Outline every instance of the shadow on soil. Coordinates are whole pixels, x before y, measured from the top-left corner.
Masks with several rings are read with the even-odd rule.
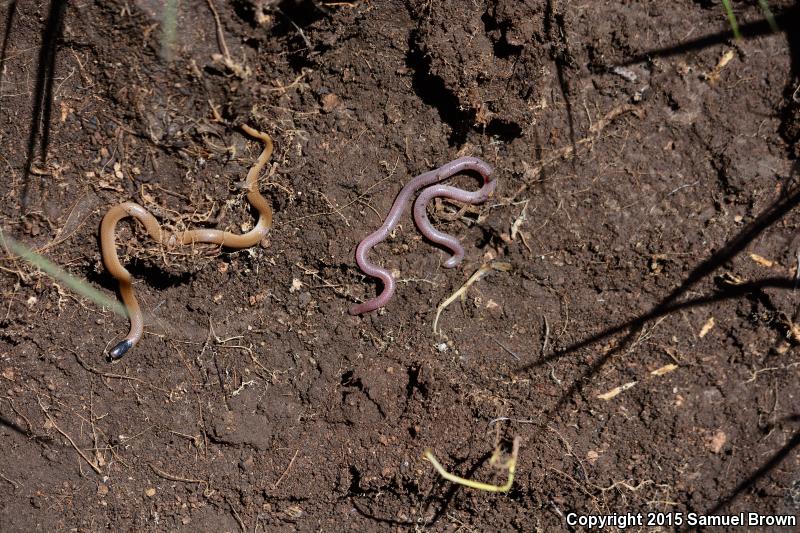
[[[561,358],[617,334],[627,332],[614,348],[606,353],[575,381],[545,417],[552,418],[577,393],[583,392],[583,384],[588,383],[612,357],[621,352],[635,340],[647,322],[681,310],[754,294],[766,300],[763,290],[768,288],[797,289],[797,279],[774,277],[733,286],[726,286],[715,294],[689,300],[679,301],[689,290],[731,260],[767,229],[780,220],[800,203],[800,185],[785,185],[784,194],[715,253],[695,267],[682,284],[671,292],[649,312],[547,355],[535,363],[521,367],[517,371],[522,372]],[[800,431],[795,431],[791,439],[748,477],[735,486],[730,494],[713,506],[707,513],[714,514],[724,509],[740,495],[752,487],[763,477],[773,470],[800,445]],[[776,20],[786,35],[790,50],[792,80],[800,77],[800,13],[800,1],[794,6],[777,15]],[[727,41],[730,36],[728,31],[699,38],[676,46],[650,51],[630,59],[622,64],[627,65],[649,60],[655,57],[666,57],[700,49]],[[742,36],[749,37],[768,34],[771,30],[766,20],[741,26]],[[800,174],[800,162],[793,169],[793,176]],[[800,420],[800,416],[794,416],[791,421]]]
[[[58,42],[62,35],[67,4],[67,0],[51,0],[48,10],[46,22],[42,31],[42,43],[39,52],[33,101],[33,108],[28,139],[24,177],[25,184],[23,189],[22,202],[23,212],[27,212],[30,206],[35,189],[41,189],[43,182],[43,176],[39,176],[38,182],[34,184],[32,176],[37,140],[39,140],[39,155],[42,162],[46,161],[50,137],[50,126],[52,113],[54,73],[56,61]],[[7,20],[6,39],[10,33],[13,20],[13,13],[16,9],[16,1],[12,4]],[[6,40],[4,38],[3,53],[5,53]]]

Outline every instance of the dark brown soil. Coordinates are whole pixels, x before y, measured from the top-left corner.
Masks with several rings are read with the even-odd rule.
[[[6,253],[0,265],[0,444],[0,530],[334,531],[562,530],[568,513],[800,513],[800,331],[797,298],[800,106],[800,43],[796,32],[771,33],[756,2],[733,2],[745,39],[732,43],[720,2],[430,1],[212,0],[230,56],[225,64],[208,0],[181,0],[173,36],[160,0],[57,1],[3,0],[0,105],[3,230],[113,298],[117,287],[100,263],[97,234],[103,212],[128,199],[149,206],[165,225],[209,224],[238,232],[253,221],[239,186],[261,148],[236,130],[244,122],[271,133],[277,149],[261,188],[276,208],[268,242],[249,250],[162,260],[135,226],[125,224],[119,241],[148,318],[144,340],[118,363],[108,364],[103,353],[127,333],[128,322]],[[460,155],[478,155],[495,166],[499,192],[482,208],[454,216],[460,207],[445,201],[430,208],[438,226],[462,238],[467,258],[455,271],[439,268],[446,254],[423,240],[407,217],[390,240],[372,252],[376,262],[400,273],[397,295],[384,311],[352,318],[346,310],[379,288],[357,270],[352,254],[359,240],[378,227],[403,183]],[[496,447],[507,452],[516,436],[522,441],[513,488],[506,495],[482,492],[446,483],[421,455],[430,448],[448,469],[463,476],[501,485],[507,476],[488,461]],[[434,335],[436,308],[483,264],[502,264],[443,312]],[[800,28],[798,3],[770,0],[781,28]],[[474,189],[473,178],[454,181]]]

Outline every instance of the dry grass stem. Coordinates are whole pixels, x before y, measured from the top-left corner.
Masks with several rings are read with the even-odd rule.
[[[465,283],[438,306],[436,316],[433,323],[433,330],[434,334],[438,334],[437,326],[442,311],[458,298],[464,296],[470,286],[492,271],[510,271],[512,267],[510,263],[502,262],[493,262],[491,263],[483,264]]]
[[[502,485],[495,485],[467,479],[447,472],[434,456],[430,450],[424,451],[424,458],[430,462],[441,476],[451,482],[464,486],[478,490],[497,493],[502,492],[508,492],[513,484],[517,461],[520,442],[520,437],[516,437],[513,442],[511,454],[507,460],[503,463],[498,465],[501,452],[499,448],[495,449],[494,453],[489,461],[491,465],[501,469],[506,469],[508,472],[507,482]]]

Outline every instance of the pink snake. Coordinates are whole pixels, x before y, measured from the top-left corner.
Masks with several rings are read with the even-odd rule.
[[[379,279],[383,285],[383,290],[374,298],[352,307],[348,312],[353,316],[373,311],[385,306],[394,294],[396,283],[391,273],[387,270],[371,263],[368,257],[369,251],[376,245],[386,239],[397,224],[411,197],[416,191],[425,187],[414,203],[413,212],[416,224],[422,234],[431,241],[449,250],[453,255],[442,265],[447,268],[453,268],[461,262],[464,256],[464,249],[457,238],[435,229],[429,221],[426,210],[427,205],[433,198],[442,197],[452,199],[462,203],[475,204],[483,203],[495,190],[497,181],[489,178],[493,170],[489,164],[476,157],[461,157],[433,170],[424,173],[414,178],[404,186],[397,196],[382,226],[360,242],[356,250],[356,261],[360,269],[368,276]],[[466,170],[471,170],[480,174],[483,181],[482,187],[476,191],[468,191],[437,183]]]

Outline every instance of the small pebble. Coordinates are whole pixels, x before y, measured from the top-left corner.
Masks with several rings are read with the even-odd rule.
[[[328,93],[321,98],[322,109],[324,113],[329,113],[338,106],[339,102],[339,98],[336,94],[332,93]]]
[[[300,294],[299,299],[299,303],[300,307],[305,308],[310,303],[311,299],[312,298],[310,293],[308,292],[304,292]]]
[[[241,460],[239,464],[239,468],[243,471],[247,471],[251,470],[254,464],[254,458],[251,456],[249,456],[245,459]]]

